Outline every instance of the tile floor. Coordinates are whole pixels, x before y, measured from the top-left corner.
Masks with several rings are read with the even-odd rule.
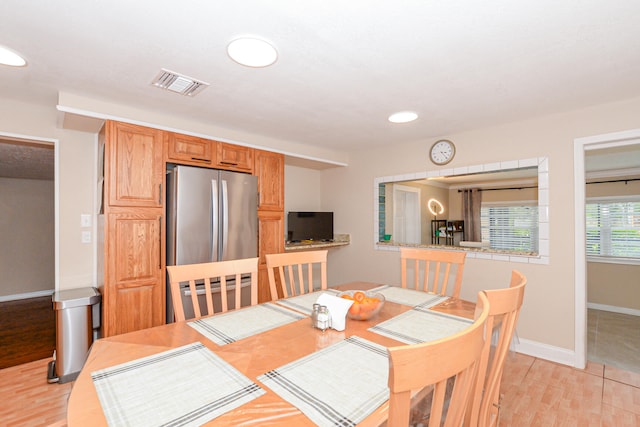
[[[586,369],[582,370],[517,353],[510,353],[506,361],[501,390],[503,396],[500,413],[500,426],[536,427],[541,426],[598,426],[609,427],[640,426],[640,374],[623,370],[589,361]]]
[[[499,426],[640,426],[640,317],[588,309],[588,363],[585,371],[520,354],[510,353],[506,362],[501,391],[503,397]]]
[[[588,325],[587,348],[587,360],[633,372],[640,373],[640,316],[617,313],[592,309],[588,309],[587,316]]]

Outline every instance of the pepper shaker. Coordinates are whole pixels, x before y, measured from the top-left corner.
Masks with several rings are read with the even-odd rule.
[[[318,317],[320,306],[320,304],[314,302],[311,317],[311,323],[314,328],[318,327]]]

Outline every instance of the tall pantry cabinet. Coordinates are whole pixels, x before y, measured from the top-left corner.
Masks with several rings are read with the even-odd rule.
[[[100,135],[100,145],[104,150],[104,187],[103,191],[104,235],[104,254],[102,267],[104,280],[101,290],[103,297],[103,336],[111,336],[163,324],[165,317],[165,280],[164,268],[165,260],[164,233],[164,183],[163,136],[162,131],[144,127],[111,121],[107,121]]]
[[[258,217],[259,241],[259,255],[258,294],[259,302],[270,301],[271,297],[269,287],[265,254],[284,253],[284,155],[255,149],[255,173],[258,177],[259,194]]]

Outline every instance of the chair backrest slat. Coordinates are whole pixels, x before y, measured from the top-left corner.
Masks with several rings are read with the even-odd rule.
[[[483,291],[486,295],[490,305],[489,315],[487,325],[485,346],[483,350],[481,366],[474,389],[474,397],[467,412],[465,425],[486,427],[487,426],[497,426],[499,421],[500,391],[501,380],[505,362],[513,336],[523,301],[525,288],[527,281],[526,277],[517,270],[513,270],[509,288],[489,290]],[[492,352],[492,336],[497,331],[498,340]]]
[[[208,316],[215,313],[215,305],[213,298],[214,290],[213,283],[219,282],[221,313],[229,310],[227,299],[230,292],[234,292],[234,308],[240,308],[242,301],[242,276],[250,275],[250,305],[257,305],[258,267],[258,258],[250,258],[235,260],[172,266],[167,266],[172,299],[176,321],[186,321],[185,310],[181,293],[181,284],[188,283],[188,288],[191,295],[190,299],[194,314],[194,318],[198,319],[204,315],[198,296],[198,285],[203,284]],[[235,279],[233,290],[229,283],[230,276]]]
[[[318,251],[308,251],[292,252],[277,254],[267,254],[266,259],[271,296],[271,300],[310,293],[317,289],[327,289],[327,276],[326,272],[327,258],[327,250],[320,250]],[[315,283],[314,268],[320,269],[320,278],[319,283]]]
[[[468,403],[471,397],[471,390],[474,385],[485,341],[484,327],[489,314],[489,303],[485,294],[481,292],[478,296],[478,314],[473,324],[457,334],[442,339],[429,342],[388,348],[389,358],[389,382],[390,394],[388,427],[409,426],[411,396],[411,392],[433,385],[433,391],[429,419],[429,427],[441,426],[445,405],[445,391],[450,380],[454,382],[453,390],[449,401],[444,426],[461,426]]]
[[[413,284],[413,289],[444,295],[449,295],[458,298],[460,293],[466,256],[466,251],[460,251],[432,249],[400,248],[401,260],[401,284],[404,289]],[[450,290],[449,285],[452,283],[453,290]],[[410,272],[413,276],[410,281],[409,277]]]

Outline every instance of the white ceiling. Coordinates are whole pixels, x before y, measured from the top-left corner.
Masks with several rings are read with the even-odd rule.
[[[0,65],[0,97],[56,103],[60,91],[186,117],[221,127],[337,150],[356,150],[414,140],[427,140],[455,132],[622,99],[640,96],[640,2],[636,0],[498,0],[487,2],[473,0],[443,1],[309,0],[231,1],[187,0],[180,2],[163,0],[143,1],[1,0],[0,5],[0,43],[25,55],[29,65],[21,70]],[[255,35],[274,43],[280,59],[270,68],[256,69],[240,66],[227,58],[225,46],[240,35]],[[149,85],[162,67],[212,84],[192,99]],[[413,110],[421,115],[416,122],[398,125],[387,122],[387,115],[398,110]]]

